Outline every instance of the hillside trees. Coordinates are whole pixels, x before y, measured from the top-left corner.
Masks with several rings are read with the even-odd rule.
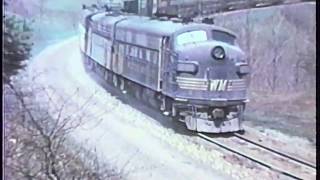
[[[286,70],[280,65],[280,60],[281,62],[283,54],[285,47],[285,46],[289,38],[288,34],[284,32],[283,24],[284,22],[284,18],[280,15],[278,15],[275,13],[273,22],[276,22],[276,18],[279,22],[274,26],[271,27],[271,36],[268,40],[269,45],[270,49],[270,53],[269,55],[271,63],[272,71],[269,73],[271,74],[268,80],[269,87],[270,87],[272,92],[275,92],[277,87],[278,87],[278,81],[280,75],[281,77],[281,69],[282,67],[282,71]]]
[[[263,10],[249,10],[240,12],[232,13],[228,15],[222,14],[216,17],[216,24],[223,26],[232,30],[238,34],[238,42],[240,47],[245,51],[251,67],[250,89],[254,91],[260,91],[274,93],[303,92],[307,89],[313,91],[315,88],[316,62],[316,56],[315,37],[316,39],[315,9],[315,5],[293,5]]]
[[[315,12],[315,8],[311,6],[303,9],[299,9],[299,17],[296,13],[298,9],[294,8],[286,11],[282,11],[282,14],[286,20],[294,27],[291,34],[293,47],[292,47],[295,58],[294,65],[294,74],[293,72],[294,81],[292,84],[295,90],[303,90],[307,89],[314,88],[316,83],[315,76],[316,78],[316,35]]]
[[[10,77],[17,74],[19,70],[24,68],[26,65],[26,61],[30,58],[31,54],[30,54],[33,43],[30,40],[32,33],[29,22],[18,17],[14,15],[10,15],[6,14],[4,18],[3,25],[4,30],[3,35],[3,41],[4,45],[3,49],[2,72],[2,78],[5,83],[10,82]]]

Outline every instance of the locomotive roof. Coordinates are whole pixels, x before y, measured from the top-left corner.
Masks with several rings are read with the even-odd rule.
[[[99,13],[93,16],[92,19],[93,21],[101,23],[104,25],[109,26],[111,26],[116,22],[120,20],[125,18],[127,16],[119,15],[116,16],[112,15],[113,14],[109,12],[105,12],[103,13]]]
[[[138,31],[160,35],[166,35],[168,36],[172,34],[182,28],[184,25],[180,23],[175,23],[171,21],[162,21],[155,19],[151,19],[147,17],[132,16],[128,16],[126,20],[120,23],[118,27],[122,28],[131,29]]]
[[[108,11],[103,13],[99,13],[93,16],[91,20],[104,24],[102,25],[111,26],[116,22],[123,19],[117,26],[118,27],[132,30],[142,32],[153,34],[161,36],[169,36],[173,34],[178,31],[197,28],[208,29],[218,30],[223,31],[236,36],[233,32],[227,29],[218,26],[200,23],[196,23],[192,22],[186,24],[178,22],[174,22],[169,20],[165,20],[153,19],[149,17],[132,15],[111,15],[113,14],[108,15]]]

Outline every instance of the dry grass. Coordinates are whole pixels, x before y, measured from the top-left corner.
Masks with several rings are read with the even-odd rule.
[[[278,130],[291,135],[296,136],[300,136],[308,139],[315,143],[316,135],[316,117],[316,104],[315,93],[279,93],[275,94],[263,92],[252,92],[250,98],[251,100],[248,105],[246,114],[249,124],[261,126]]]

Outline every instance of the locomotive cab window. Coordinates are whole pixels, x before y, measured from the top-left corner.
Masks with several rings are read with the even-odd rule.
[[[236,41],[235,43],[236,37],[226,32],[221,31],[217,30],[213,30],[212,33],[213,40],[220,41],[228,44],[235,45]]]
[[[155,65],[157,65],[158,60],[157,53],[158,52],[152,51],[150,53],[151,58],[151,62]]]
[[[151,60],[151,53],[150,55],[151,51],[150,50],[146,50],[146,59],[149,63]]]
[[[142,48],[138,48],[138,57],[141,61],[143,59]]]
[[[125,53],[125,45],[121,44],[119,44],[119,53],[122,55],[126,54]]]
[[[185,45],[187,44],[200,42],[207,41],[208,39],[206,31],[202,30],[197,30],[195,31],[191,31],[182,33],[176,37],[176,45],[181,46],[181,45]]]

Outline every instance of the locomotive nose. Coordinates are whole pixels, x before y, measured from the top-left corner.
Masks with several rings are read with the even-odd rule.
[[[242,76],[250,73],[250,69],[246,60],[247,59],[245,55],[241,49],[235,46],[223,46],[219,45],[212,48],[211,55],[214,60],[218,61],[222,61],[226,59],[227,57],[227,60],[226,60],[229,65],[235,65],[237,74],[240,76]]]
[[[174,81],[176,89],[176,94],[186,99],[198,99],[200,104],[202,102],[207,102],[214,106],[223,106],[230,100],[234,102],[246,99],[247,93],[247,79],[244,75],[248,72],[248,66],[246,62],[245,55],[241,49],[238,46],[225,43],[218,41],[207,41],[203,42],[193,43],[180,47],[178,51],[176,48],[177,58],[177,63]],[[207,112],[215,119],[219,119],[227,117],[228,111],[226,111],[222,108],[216,108]]]
[[[203,62],[207,61],[209,62],[208,66],[212,65],[218,62],[220,63],[228,61],[235,63],[245,62],[246,61],[246,57],[244,53],[239,47],[225,43],[217,41],[208,41],[204,42],[198,43],[191,44],[191,45],[179,48],[178,53],[180,58],[178,59],[181,60],[194,61]]]
[[[234,63],[245,62],[246,58],[244,53],[239,47],[230,45],[228,44],[216,44],[211,46],[214,46],[212,47],[211,48],[211,55],[214,60],[232,60]]]

